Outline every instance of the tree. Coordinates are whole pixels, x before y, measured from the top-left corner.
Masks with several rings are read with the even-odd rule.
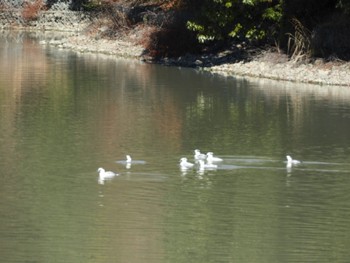
[[[346,14],[350,14],[350,0],[338,0],[337,3],[337,8],[338,8],[344,12]]]
[[[188,21],[187,28],[197,33],[197,37],[200,42],[204,42],[212,40],[225,40],[231,38],[254,40],[259,40],[271,37],[277,32],[278,23],[282,16],[282,0],[233,0],[229,1],[225,0],[203,0],[194,20]]]

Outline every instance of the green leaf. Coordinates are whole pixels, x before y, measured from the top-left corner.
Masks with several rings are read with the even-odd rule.
[[[230,1],[229,1],[225,3],[225,7],[227,8],[231,8],[233,5],[234,4]]]

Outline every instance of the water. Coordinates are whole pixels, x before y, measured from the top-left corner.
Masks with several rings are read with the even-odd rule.
[[[165,67],[124,60],[116,60],[102,55],[80,54],[39,45],[38,39],[30,34],[8,33],[0,38],[0,251],[3,262],[255,262],[349,262],[350,221],[350,89],[341,87],[325,87],[259,80],[227,79],[188,69]],[[193,162],[193,151],[196,147],[204,152],[210,151],[224,159],[217,169],[201,172],[196,169],[181,171],[178,166],[179,158],[186,157]],[[97,171],[99,167],[118,172],[118,176],[99,185]],[[286,153],[304,162],[287,170],[285,160]],[[124,162],[127,153],[137,162],[127,167]]]

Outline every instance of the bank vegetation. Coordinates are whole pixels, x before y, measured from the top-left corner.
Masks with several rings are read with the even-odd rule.
[[[315,57],[321,57],[327,59],[334,58],[346,60],[350,59],[350,0],[230,0],[89,0],[74,0],[69,3],[71,10],[82,10],[88,13],[101,15],[100,24],[104,23],[103,37],[117,37],[126,31],[141,25],[147,28],[148,32],[143,32],[142,43],[152,56],[158,57],[173,56],[179,56],[188,53],[202,52],[209,49],[222,48],[242,43],[246,45],[259,47],[270,45],[288,54],[292,59],[299,60]],[[37,19],[40,13],[48,10],[59,1],[55,0],[28,0],[20,3],[22,17],[26,21],[31,21]],[[0,6],[3,11],[6,7],[6,0]]]
[[[85,30],[85,34],[93,36],[93,40],[100,39],[125,39],[143,47],[148,58],[157,61],[169,58],[174,61],[192,60],[190,65],[208,66],[235,62],[250,61],[265,54],[264,62],[281,63],[281,62],[314,63],[323,69],[349,61],[350,57],[350,0],[200,0],[74,0],[70,1],[54,0],[28,0],[20,3],[19,7],[23,21],[29,25],[39,18],[41,14],[54,9],[53,7],[62,2],[69,5],[69,9],[86,14],[94,18],[89,26]],[[14,0],[5,0],[0,6],[1,11],[8,10],[12,7],[6,2]],[[196,65],[196,56],[200,56],[200,61]],[[273,51],[273,55],[265,50]]]

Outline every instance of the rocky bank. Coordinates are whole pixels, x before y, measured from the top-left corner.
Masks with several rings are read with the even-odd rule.
[[[41,43],[73,50],[80,52],[102,53],[118,57],[126,57],[132,59],[138,59],[150,63],[158,63],[170,66],[174,66],[193,67],[227,77],[241,76],[251,78],[264,78],[278,80],[325,85],[350,86],[350,63],[337,60],[327,62],[320,59],[309,62],[297,62],[289,60],[286,56],[275,51],[261,51],[252,56],[248,59],[241,59],[234,55],[236,51],[226,50],[214,54],[196,55],[188,54],[184,56],[176,58],[166,58],[155,61],[151,58],[147,56],[147,52],[142,45],[135,44],[137,38],[129,37],[126,39],[115,40],[99,38],[83,34],[79,34],[65,38],[49,40]],[[135,31],[133,35],[138,34]]]

